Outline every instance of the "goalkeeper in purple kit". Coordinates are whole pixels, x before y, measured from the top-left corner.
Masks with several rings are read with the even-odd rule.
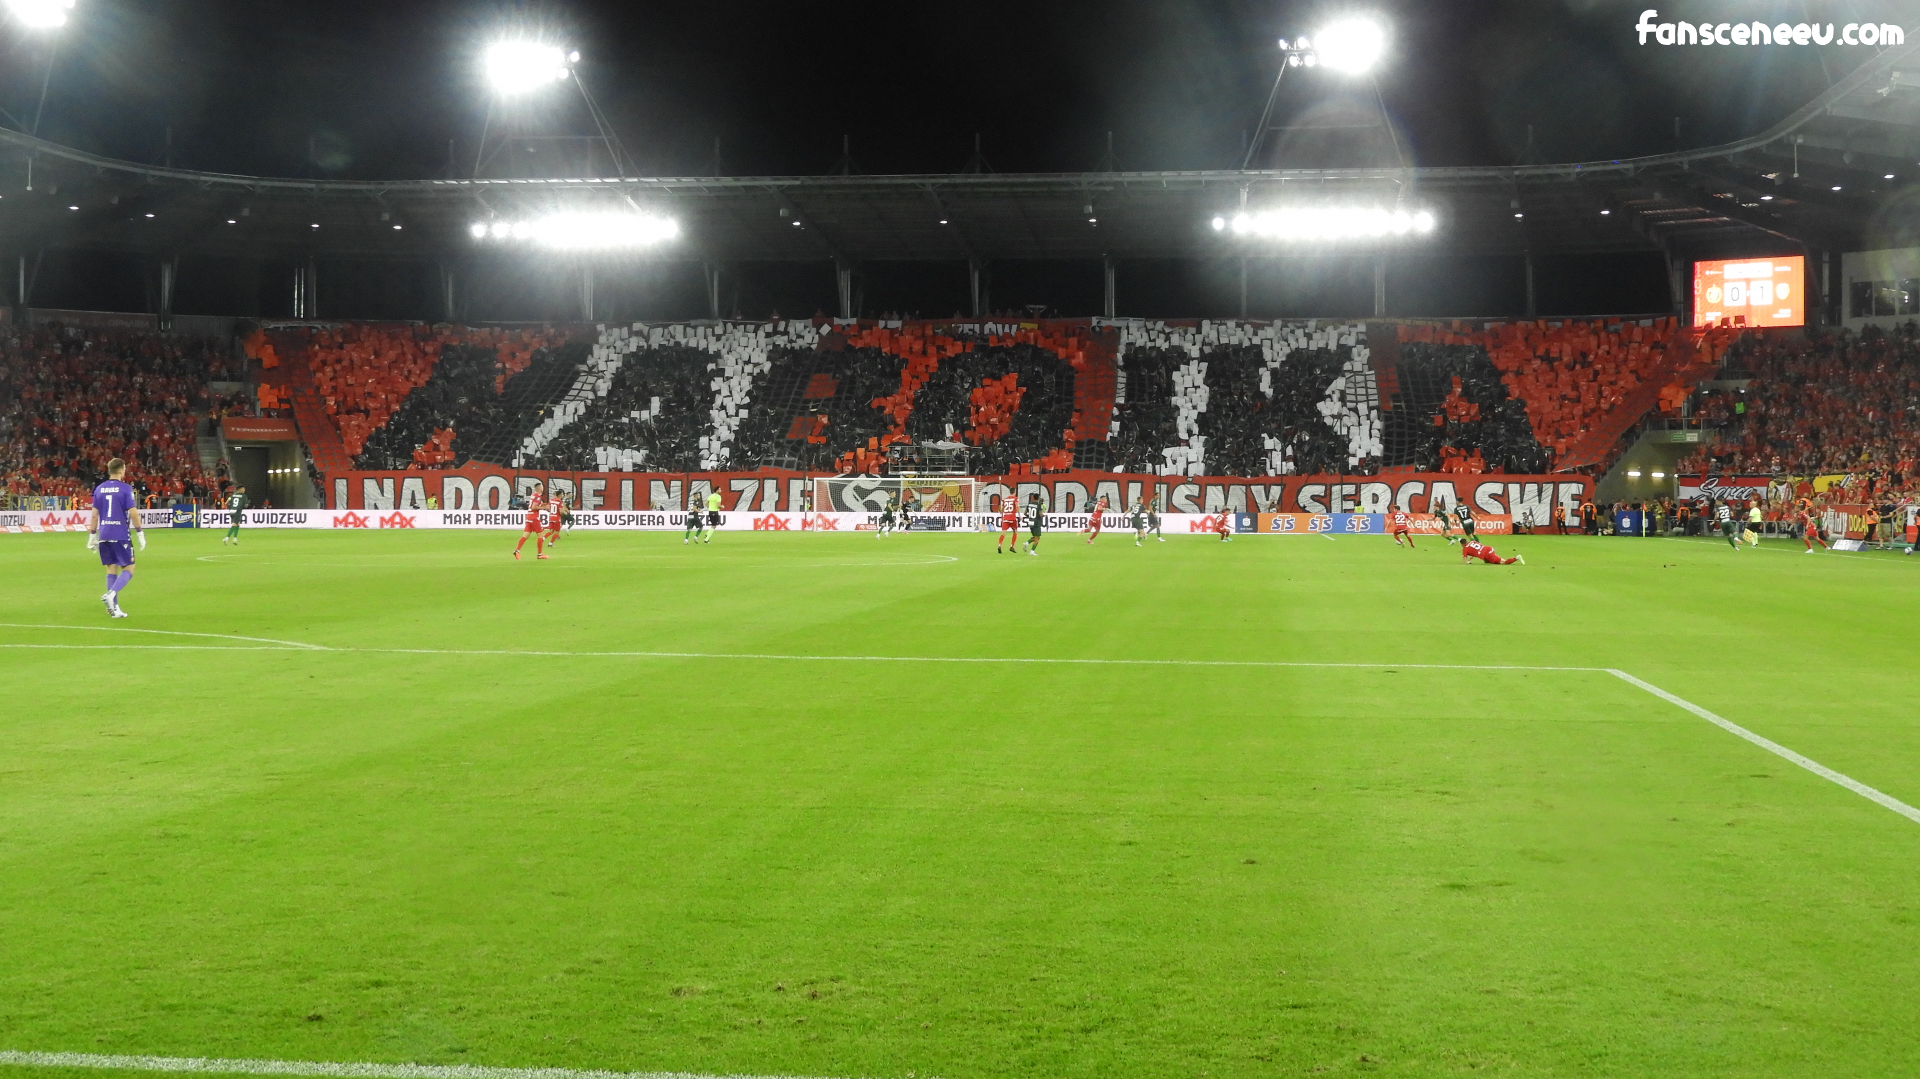
[[[136,492],[124,479],[127,464],[116,457],[107,463],[108,479],[94,488],[89,526],[88,549],[98,551],[102,565],[106,568],[107,589],[101,598],[112,618],[129,617],[119,606],[119,594],[131,580],[134,568],[134,539],[136,534],[140,550],[146,547],[146,539],[136,506]]]

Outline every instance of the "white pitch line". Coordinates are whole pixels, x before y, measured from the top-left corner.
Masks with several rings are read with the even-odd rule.
[[[337,647],[275,641],[254,646],[182,645],[99,645],[0,643],[0,649],[282,651],[375,654],[550,658],[601,658],[808,662],[909,663],[1175,667],[1437,670],[1606,673],[1684,709],[1730,733],[1920,824],[1920,810],[1753,732],[1661,688],[1616,668],[1561,666],[1433,664],[1426,663],[1020,657],[964,657],[624,651],[491,650]],[[92,629],[109,632],[140,632],[259,641],[272,639],[113,627],[42,626],[0,623],[0,628],[49,629]]]
[[[517,1068],[462,1065],[444,1066],[409,1064],[349,1063],[244,1059],[193,1058],[72,1053],[25,1052],[0,1050],[0,1065],[49,1068],[74,1068],[185,1073],[329,1077],[333,1079],[754,1079],[739,1075],[715,1076],[676,1072],[625,1072],[555,1068]]]
[[[1753,732],[1706,709],[1623,671],[1607,668],[1607,673],[1688,711],[1728,732],[1802,768],[1920,824],[1920,810],[1900,800],[1862,783]]]
[[[247,641],[306,650],[329,650],[324,646],[283,640],[214,633],[160,630],[113,626],[84,626],[0,623],[0,628],[43,629],[121,633],[136,633]]]

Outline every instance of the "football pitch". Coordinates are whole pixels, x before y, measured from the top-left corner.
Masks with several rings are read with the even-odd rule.
[[[249,533],[239,549],[185,530],[157,533],[113,622],[98,601],[103,579],[79,535],[0,536],[0,651],[10,695],[0,727],[0,1046],[14,1079],[93,1075],[59,1054],[828,1077],[1252,1077],[1307,1074],[1582,1076],[1883,1076],[1909,1073],[1920,1050],[1920,823],[1898,811],[1920,800],[1914,617],[1918,560],[1875,554],[1802,556],[1796,543],[1734,553],[1717,541],[1515,536],[1494,541],[1527,566],[1465,566],[1444,542],[1346,538],[1046,538],[1041,557],[994,555],[991,536],[732,533],[689,547],[677,533],[571,534],[551,561],[511,561],[512,532]],[[1614,671],[1778,744],[1775,753]]]

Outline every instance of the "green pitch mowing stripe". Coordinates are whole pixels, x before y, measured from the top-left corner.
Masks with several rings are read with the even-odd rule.
[[[285,649],[429,655],[628,658],[661,659],[754,660],[793,662],[1046,664],[1077,664],[1137,666],[1383,668],[1434,670],[1605,672],[1693,713],[1727,731],[1836,784],[1920,823],[1920,810],[1778,744],[1626,672],[1609,668],[1369,663],[1324,663],[1281,661],[1233,661],[1019,657],[860,656],[638,652],[563,652],[512,650],[432,649],[370,649],[315,645],[227,635],[183,633],[179,635],[261,642]],[[226,650],[235,646],[7,644],[0,648]],[[158,634],[173,632],[113,627],[39,626],[0,622],[0,628],[66,630],[81,629]]]
[[[162,1057],[69,1053],[43,1053],[0,1050],[0,1065],[41,1068],[316,1077],[323,1079],[756,1079],[742,1076],[707,1076],[681,1072],[619,1072],[554,1068],[507,1068],[464,1065],[442,1066],[430,1065]]]
[[[1910,821],[1606,671],[1620,670],[1905,805],[1920,801],[1908,560],[1861,572],[1842,559],[1752,558],[1700,545],[1518,536],[1499,545],[1529,565],[1462,567],[1453,548],[1395,549],[1389,541],[1065,545],[998,559],[981,537],[724,536],[700,549],[645,535],[569,536],[554,563],[512,563],[505,535],[256,533],[241,556],[187,531],[155,537],[125,598],[137,628],[283,642],[0,626],[0,645],[116,645],[0,650],[11,688],[0,718],[0,1047],[90,1054],[757,1075],[1252,1079],[1291,1074],[1790,1077],[1905,1074],[1920,1000],[1920,834]],[[97,572],[71,537],[0,537],[9,624],[104,626]],[[61,1079],[61,1067],[0,1066],[17,1079]],[[876,549],[930,564],[867,566]]]

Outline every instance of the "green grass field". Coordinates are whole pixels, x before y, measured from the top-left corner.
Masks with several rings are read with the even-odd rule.
[[[1620,668],[1903,801],[1920,803],[1920,726],[1915,725],[1915,559],[1729,550],[1713,541],[1522,537],[1499,542],[1530,565],[1465,567],[1438,541],[1407,553],[1378,538],[1171,538],[1164,544],[1051,535],[1040,558],[995,556],[990,537],[737,534],[691,549],[675,534],[575,534],[549,563],[509,561],[512,533],[250,533],[236,552],[211,531],[159,533],[110,624],[95,563],[76,535],[0,536],[7,702],[0,728],[0,1050],[856,1077],[1248,1077],[1307,1074],[1583,1076],[1884,1076],[1912,1073],[1920,980],[1920,825],[1602,671],[1436,669],[1419,665]]]

